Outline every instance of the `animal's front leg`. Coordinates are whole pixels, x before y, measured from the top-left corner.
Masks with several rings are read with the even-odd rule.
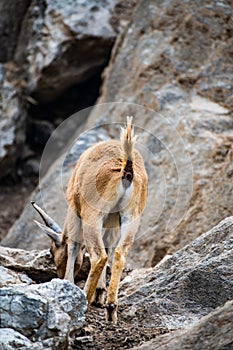
[[[88,306],[90,306],[93,300],[98,282],[100,277],[108,258],[104,245],[102,237],[102,222],[95,222],[92,226],[85,224],[83,226],[83,232],[85,239],[86,246],[89,253],[90,257],[91,268],[84,288],[88,302]]]
[[[89,250],[91,264],[91,268],[85,285],[84,290],[85,291],[88,304],[88,306],[90,306],[93,300],[95,293],[98,281],[105,265],[108,257],[105,251],[105,247],[104,249],[96,248],[92,249],[94,248],[89,247],[88,252]]]
[[[97,284],[94,300],[92,303],[95,306],[99,307],[103,307],[104,303],[105,303],[106,291],[107,291],[106,286],[106,273],[107,265],[106,263],[103,269],[100,277]]]
[[[122,272],[125,262],[125,257],[127,253],[125,249],[123,247],[119,246],[114,250],[114,255],[112,267],[112,273],[106,301],[106,320],[109,321],[113,321],[115,324],[117,321],[117,300],[118,288]]]
[[[107,255],[109,256],[107,257],[111,256],[112,248],[115,242],[117,237],[119,237],[119,213],[115,214],[110,214],[105,222],[105,226],[104,230],[103,239]],[[106,293],[107,291],[106,284],[107,264],[105,264],[97,285],[94,301],[94,305],[98,307],[103,307],[105,303]]]
[[[68,254],[66,269],[64,279],[66,279],[71,282],[74,283],[74,268],[76,257],[80,248],[78,243],[76,242],[69,242],[67,245],[67,256]]]
[[[68,210],[65,222],[64,229],[64,234],[66,239],[67,251],[67,260],[65,274],[64,278],[68,280],[73,283],[74,283],[74,271],[75,261],[78,254],[82,247],[83,241],[82,243],[81,226],[81,222],[76,213],[70,208],[68,208]]]
[[[117,322],[118,291],[120,279],[125,262],[126,257],[130,249],[134,239],[135,234],[138,228],[139,220],[137,219],[131,222],[122,218],[121,234],[121,238],[114,252],[114,256],[112,266],[112,271],[110,283],[107,296],[106,305],[106,320],[109,321]]]

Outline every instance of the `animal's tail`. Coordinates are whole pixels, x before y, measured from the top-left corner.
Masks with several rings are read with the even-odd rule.
[[[133,152],[135,141],[136,143],[137,136],[134,135],[134,129],[132,125],[132,123],[133,117],[131,116],[132,117],[127,116],[127,124],[125,128],[122,128],[121,134],[121,138],[120,136],[122,146],[124,162],[127,163],[127,161],[133,161]]]
[[[123,186],[126,188],[130,186],[133,180],[133,164],[134,158],[133,154],[134,146],[137,137],[134,134],[134,129],[132,125],[132,121],[133,117],[132,117],[127,116],[127,124],[125,128],[123,129],[122,127],[121,138],[121,142],[123,153],[123,177],[122,175]]]

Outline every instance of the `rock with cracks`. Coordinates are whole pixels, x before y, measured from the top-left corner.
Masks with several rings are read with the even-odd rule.
[[[26,15],[23,23],[16,53],[16,61],[20,64],[26,62],[26,74],[29,81],[29,89],[40,102],[54,99],[66,89],[76,83],[81,83],[102,70],[109,58],[112,46],[116,36],[116,32],[114,27],[111,23],[111,19],[116,16],[114,8],[118,1],[92,1],[70,0],[65,2],[61,0],[54,1],[48,0],[41,2],[33,0]]]
[[[171,330],[178,329],[187,325],[214,311],[217,307],[221,307],[229,300],[233,299],[233,217],[228,217],[208,232],[202,235],[193,242],[166,259],[148,272],[144,272],[135,270],[132,276],[128,276],[121,284],[119,304],[120,303],[123,317],[127,320],[133,321],[135,319],[146,327],[162,327]]]
[[[232,147],[233,133],[232,110],[232,57],[231,52],[232,40],[229,16],[231,12],[231,6],[212,5],[207,1],[190,1],[184,2],[146,0],[139,3],[132,15],[132,20],[115,45],[109,66],[105,72],[105,78],[99,102],[108,104],[95,106],[85,128],[107,123],[105,127],[107,136],[119,137],[119,126],[113,123],[124,123],[127,115],[133,115],[139,136],[138,144],[142,149],[149,177],[147,206],[144,211],[140,227],[133,248],[130,252],[127,260],[137,267],[147,267],[156,265],[166,254],[170,254],[185,246],[224,218],[232,214],[232,169],[233,151]],[[4,245],[29,249],[48,247],[49,242],[46,238],[42,239],[42,234],[34,228],[32,223],[35,214],[29,203],[21,217],[3,241]],[[62,227],[65,215],[64,192],[58,190],[58,173],[62,167],[59,161],[50,170],[50,180],[43,178],[40,184],[43,200],[42,204],[37,190],[32,199],[37,200]],[[63,182],[64,190],[78,156],[63,173]],[[120,101],[115,105],[111,101]],[[97,135],[100,129],[95,129]]]
[[[209,349],[220,350],[229,350],[233,348],[232,320],[233,318],[233,301],[229,301],[222,307],[218,308],[213,312],[202,318],[197,322],[195,322],[181,330],[176,331],[166,335],[160,336],[155,339],[140,346],[132,348],[135,350],[205,350]]]
[[[35,344],[26,337],[20,333],[10,328],[1,328],[0,331],[0,346],[1,350],[13,350],[17,349],[28,350],[42,350],[43,348],[42,344],[37,342]]]
[[[13,64],[8,66],[0,64],[0,170],[0,179],[7,175],[15,164],[21,153],[25,140],[25,132],[26,114],[25,105],[23,101],[21,91],[18,86],[17,87],[9,76],[9,74],[14,68]]]
[[[17,272],[17,271],[6,268],[4,266],[0,266],[0,288],[6,286],[18,284],[24,284],[22,283],[31,284],[35,282],[27,275],[28,274]]]
[[[232,215],[233,199],[232,193],[233,159],[233,122],[232,115],[233,67],[232,7],[228,1],[211,3],[207,0],[169,1],[142,0],[134,12],[128,29],[114,47],[109,65],[105,72],[105,78],[99,103],[106,103],[104,111],[100,114],[97,105],[88,121],[87,128],[100,123],[125,122],[126,115],[133,115],[139,136],[138,141],[144,151],[144,158],[149,177],[147,206],[144,211],[140,228],[134,246],[129,256],[135,267],[153,266],[165,256],[183,247],[226,217]],[[111,130],[114,137],[118,137],[118,130],[114,130],[112,125]],[[112,100],[120,103],[113,104]]]
[[[31,283],[38,282],[36,283],[47,282],[53,278],[57,277],[56,268],[53,259],[52,255],[49,250],[34,250],[28,251],[21,249],[14,249],[0,246],[0,263],[2,271],[0,278],[0,285],[3,286],[9,284],[27,283]],[[78,280],[82,280],[86,279],[88,273],[90,268],[89,254],[84,254],[83,263],[79,273]]]
[[[0,314],[1,318],[2,335],[0,342],[4,349],[14,349],[13,345],[23,346],[27,349],[63,349],[74,346],[80,346],[84,349],[92,348],[101,349],[105,346],[107,341],[115,334],[117,341],[109,343],[117,349],[122,347],[131,348],[132,344],[137,346],[141,343],[142,348],[170,350],[187,349],[205,349],[226,350],[231,349],[233,339],[230,331],[232,323],[233,245],[233,217],[229,217],[182,249],[171,256],[167,256],[155,267],[144,269],[136,269],[126,276],[120,284],[118,313],[119,321],[117,326],[104,322],[104,310],[92,307],[86,315],[86,324],[79,330],[79,322],[86,308],[85,296],[76,286],[64,280],[55,280],[42,284],[35,284],[38,280],[39,267],[41,266],[42,275],[48,271],[48,277],[51,273],[50,266],[51,257],[48,251],[35,251],[29,252],[17,249],[1,248],[0,260],[2,269],[12,273],[11,277],[18,281],[9,281],[10,277],[3,282],[0,290],[1,304]],[[29,279],[30,271],[36,280]],[[149,343],[144,341],[153,338]]]
[[[13,288],[9,287],[1,288],[0,292],[1,302],[0,308],[1,328],[10,328],[19,333],[33,342],[39,342],[44,348],[51,349],[63,349],[67,348],[69,334],[81,327],[84,321],[84,316],[86,309],[86,299],[84,293],[77,287],[73,284],[65,280],[53,279],[52,281],[43,284],[26,286],[15,285]]]

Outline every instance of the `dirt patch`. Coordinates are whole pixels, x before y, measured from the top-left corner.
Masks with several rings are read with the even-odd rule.
[[[119,305],[118,316],[119,319],[117,324],[113,324],[105,321],[105,311],[106,310],[94,307],[87,311],[85,324],[78,333],[72,335],[72,339],[69,350],[74,349],[112,350],[119,349],[128,349],[141,344],[160,335],[168,332],[168,330],[164,328],[152,327],[145,327],[145,325],[141,325],[135,317],[135,322],[128,322],[123,319],[121,313],[122,311]]]
[[[169,330],[165,328],[154,327],[150,324],[146,325],[141,323],[140,318],[136,317],[134,319],[123,317],[124,306],[119,304],[118,309],[118,323],[114,324],[105,320],[105,309],[93,306],[87,311],[84,324],[82,328],[70,335],[69,350],[77,349],[109,350],[126,349],[130,349],[158,336],[159,335],[167,333]],[[122,274],[121,279],[122,280],[132,272],[132,268],[125,267]],[[81,288],[84,288],[85,281],[80,281],[76,284]],[[110,268],[107,271],[107,285],[109,284],[110,276]]]

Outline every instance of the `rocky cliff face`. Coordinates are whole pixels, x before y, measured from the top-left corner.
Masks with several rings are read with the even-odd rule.
[[[54,127],[66,117],[78,110],[93,104],[97,96],[101,81],[100,75],[109,60],[111,49],[116,38],[117,33],[123,30],[129,20],[130,14],[136,2],[123,1],[89,1],[73,0],[65,2],[61,1],[40,1],[18,1],[10,5],[5,0],[1,4],[0,39],[0,60],[3,64],[0,69],[1,120],[0,129],[3,140],[0,146],[1,178],[7,174],[20,157],[19,147],[23,148],[26,139],[30,146],[36,143],[43,147]],[[13,18],[14,11],[17,12],[17,18]],[[21,134],[20,139],[14,128]],[[89,87],[85,85],[89,80]],[[63,104],[59,101],[63,99]]]
[[[0,178],[4,177],[10,170],[16,159],[20,157],[26,137],[26,108],[24,100],[21,94],[20,87],[11,82],[10,71],[15,69],[15,66],[12,64],[7,66],[3,66],[0,62],[0,128],[1,136],[0,151],[0,155],[1,173]]]
[[[41,101],[47,101],[52,99],[70,86],[77,82],[81,82],[86,80],[97,71],[106,65],[116,33],[109,22],[111,17],[111,12],[114,8],[115,3],[111,1],[103,1],[98,4],[92,1],[83,2],[83,1],[72,0],[67,2],[65,6],[63,1],[43,1],[45,2],[32,1],[31,5],[24,20],[15,56],[17,62],[26,64],[28,68],[26,72],[29,83],[29,88],[33,93],[35,97]]]
[[[232,7],[229,1],[174,0],[110,1],[34,1],[18,2],[19,15],[10,34],[12,6],[2,1],[2,16],[0,20],[0,131],[0,179],[15,171],[24,179],[31,172],[37,175],[41,164],[40,186],[34,190],[19,218],[4,236],[0,253],[1,318],[0,343],[3,349],[23,348],[28,349],[82,348],[109,349],[133,348],[142,349],[205,349],[229,350],[233,347],[232,328],[232,272],[233,223],[232,219],[233,133],[233,75],[233,34]],[[68,180],[75,164],[83,151],[95,142],[118,137],[120,128],[127,115],[133,115],[139,148],[144,158],[149,179],[147,204],[135,242],[128,258],[128,263],[120,289],[119,325],[106,325],[103,310],[92,309],[86,313],[85,297],[79,287],[57,280],[52,258],[48,250],[39,251],[34,249],[48,249],[50,242],[34,224],[33,219],[37,218],[28,202],[35,199],[62,227],[67,207],[64,194]],[[88,257],[78,283],[82,288],[89,266]],[[61,124],[65,117],[92,104],[99,95],[95,107],[81,111]],[[42,157],[40,153],[51,133],[57,129],[47,144]],[[0,208],[7,205],[1,195]],[[17,167],[20,160],[24,165],[19,171]],[[104,66],[103,81],[100,93],[101,77]],[[6,32],[11,43],[5,43]],[[16,205],[14,199],[9,206]]]
[[[133,104],[127,106],[123,103],[108,106],[100,120],[98,110],[92,112],[88,125],[104,121],[112,122],[124,120],[126,114],[135,115],[135,124],[147,131],[141,136],[141,141],[151,153],[146,166],[149,173],[149,198],[142,222],[138,240],[135,245],[134,256],[140,257],[140,264],[154,265],[166,253],[183,246],[226,216],[232,214],[232,143],[233,139],[232,104],[232,29],[231,6],[226,2],[178,1],[145,1],[140,4],[135,12],[130,26],[116,45],[108,68],[105,73],[105,79],[99,103],[106,103],[114,101],[128,102]]]
[[[30,0],[17,0],[13,2],[10,2],[6,0],[2,0],[0,6],[1,19],[0,24],[0,39],[1,45],[0,43],[1,48],[0,53],[0,62],[5,62],[9,61],[13,58],[15,50],[17,45],[21,24],[26,11],[30,3]],[[17,12],[17,17],[16,15]]]
[[[225,217],[232,214],[232,143],[233,131],[231,97],[232,85],[231,67],[232,61],[231,49],[232,35],[231,8],[226,1],[223,6],[218,2],[212,5],[207,2],[155,2],[146,1],[138,5],[127,28],[122,32],[113,50],[110,63],[104,74],[105,78],[99,102],[106,105],[96,105],[87,122],[86,128],[105,123],[109,124],[95,131],[101,135],[104,128],[110,137],[118,137],[120,129],[110,123],[124,122],[126,114],[134,115],[141,147],[149,176],[148,203],[143,216],[140,229],[129,260],[138,266],[153,266],[165,255],[181,248]],[[35,243],[35,231],[38,236],[38,247],[46,249],[48,242],[40,239],[41,233],[35,230],[31,224],[33,220],[32,210],[26,206],[21,218],[3,241],[4,245],[33,248]],[[63,190],[57,191],[53,175],[61,168],[59,163],[43,182],[42,191],[46,192],[44,204],[62,225],[65,215],[65,205]],[[68,168],[63,168],[63,175],[66,180],[69,176]],[[88,136],[84,135],[85,143],[89,144]],[[20,241],[23,237],[27,237],[26,241]],[[36,192],[31,199],[37,198]],[[53,195],[55,187],[57,196]],[[76,162],[76,158],[70,166]]]
[[[41,155],[50,135],[63,120],[77,111],[94,104],[98,96],[101,83],[101,75],[103,68],[107,65],[112,47],[117,35],[125,28],[137,1],[86,1],[74,0],[66,2],[60,1],[23,1],[19,0],[10,5],[7,1],[1,1],[0,38],[0,147],[0,239],[5,236],[8,230],[22,211],[23,204],[19,204],[12,209],[11,203],[25,201],[32,189],[38,182]],[[88,113],[83,113],[77,117],[75,124],[58,137],[55,147],[50,155],[50,161],[45,170],[65,151],[67,143],[75,129],[85,122]],[[17,12],[17,18],[13,17]]]

